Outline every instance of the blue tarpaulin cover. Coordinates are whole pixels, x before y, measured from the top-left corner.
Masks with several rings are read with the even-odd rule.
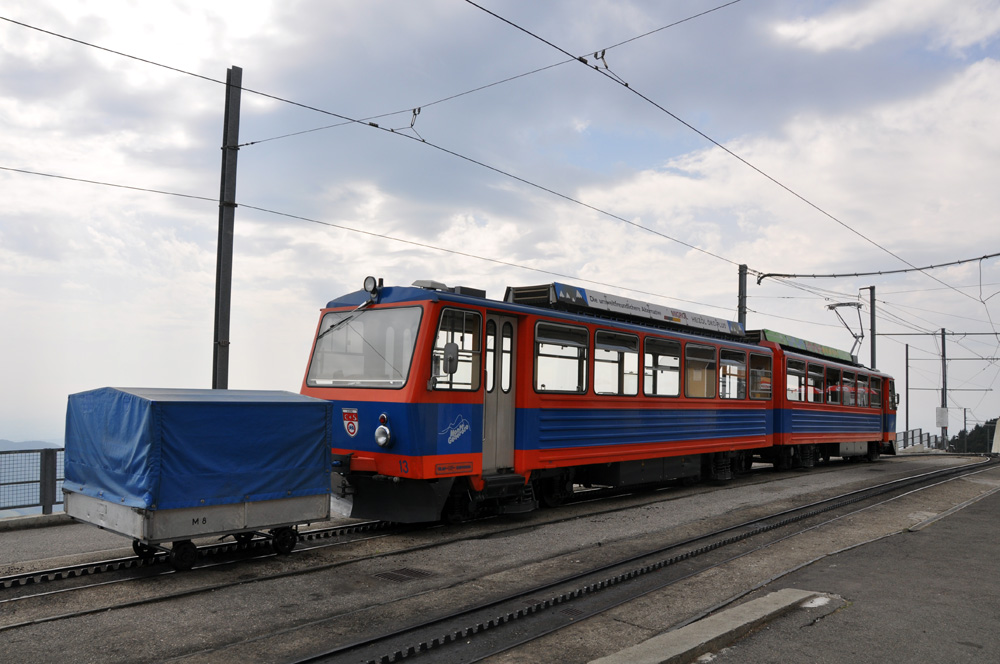
[[[288,392],[272,391],[212,390],[107,387],[68,396],[65,444],[65,489],[143,509],[168,509],[227,504],[320,494],[330,492],[330,427],[333,409],[329,402]]]

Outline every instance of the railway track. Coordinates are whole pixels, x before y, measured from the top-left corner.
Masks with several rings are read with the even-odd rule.
[[[161,550],[153,550],[147,554],[112,558],[0,576],[0,593],[9,589],[94,576],[109,573],[152,568],[168,573],[164,568],[169,561],[169,553]],[[271,540],[266,537],[258,537],[251,540],[228,540],[202,544],[196,547],[200,563],[222,560],[234,560],[272,551]],[[392,532],[393,524],[381,521],[367,521],[345,525],[300,531],[298,535],[298,545],[309,544],[356,534],[375,532]],[[627,490],[603,489],[587,489],[579,491],[566,501],[566,505],[576,504],[650,492],[670,487],[667,485],[652,485],[645,487],[631,487]],[[421,526],[407,526],[402,530],[411,530]],[[769,470],[756,473],[767,477]],[[558,521],[557,517],[546,522]],[[661,500],[658,496],[650,500]]]
[[[47,585],[64,581],[101,576],[110,573],[141,572],[129,578],[145,578],[156,575],[174,573],[168,566],[170,553],[155,549],[142,554],[91,561],[0,576],[0,604],[4,591],[31,586]],[[250,559],[262,555],[269,555],[274,551],[269,537],[262,536],[247,540],[223,540],[201,544],[196,547],[199,560],[193,567]],[[297,552],[310,549],[309,545],[331,540],[340,541],[352,535],[375,533],[391,533],[431,527],[435,524],[400,526],[382,521],[367,521],[345,525],[299,531]],[[603,488],[580,489],[565,501],[566,506],[587,503],[599,503],[614,498],[640,496],[639,502],[657,502],[665,499],[662,491],[674,488],[673,484],[661,485],[634,486],[624,490]],[[768,467],[743,476],[742,481],[750,483],[778,481],[783,477]],[[543,523],[550,524],[580,517],[579,513],[562,518],[558,512],[548,511]],[[619,510],[632,508],[637,504],[633,501],[625,505],[602,507],[587,514],[612,513]],[[707,492],[720,490],[719,486],[699,485],[689,488],[693,492]],[[836,471],[835,467],[812,469],[812,473]],[[490,521],[495,517],[488,517],[479,521]]]
[[[316,663],[365,662],[369,664],[393,664],[430,652],[434,661],[476,662],[526,643],[717,566],[767,548],[773,544],[842,517],[893,500],[903,494],[992,468],[998,462],[988,459],[975,466],[938,470],[854,491],[742,523],[574,574],[447,614],[427,619],[406,627],[374,635],[296,660],[296,664]],[[709,558],[709,554],[729,551],[736,545],[801,523],[800,528],[735,552]],[[846,509],[860,504],[864,505],[847,513]],[[825,521],[816,518],[832,513]]]
[[[20,573],[0,577],[0,586],[2,590],[93,576],[108,573],[152,568],[163,574],[170,555],[166,552],[153,550],[150,554],[130,556],[63,566],[54,568]],[[230,560],[272,550],[271,540],[265,537],[258,537],[240,541],[222,541],[196,546],[199,560]],[[298,543],[307,543],[387,530],[392,525],[378,520],[360,523],[303,531],[298,533]]]

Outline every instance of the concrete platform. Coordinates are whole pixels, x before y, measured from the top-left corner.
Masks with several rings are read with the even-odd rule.
[[[886,664],[928,662],[993,662],[1000,649],[1000,530],[1000,487],[896,535],[827,557],[779,579],[751,595],[746,602],[595,661],[590,664],[680,664],[702,660],[714,664],[770,664],[774,662],[801,662],[839,664],[850,661]],[[823,605],[807,601],[817,597],[830,600]]]
[[[64,513],[60,512],[55,514],[43,515],[16,516],[12,517],[0,518],[0,532],[6,532],[74,523],[72,519]]]
[[[590,664],[678,664],[689,662],[703,654],[721,649],[765,623],[803,605],[817,596],[815,592],[792,589],[784,589],[731,608],[676,630],[665,633],[612,655],[593,660]]]

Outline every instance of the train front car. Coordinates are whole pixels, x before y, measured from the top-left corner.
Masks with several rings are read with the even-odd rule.
[[[483,474],[483,403],[480,389],[483,321],[482,292],[464,296],[461,289],[452,289],[445,303],[432,283],[419,287],[382,287],[369,277],[364,289],[329,302],[322,312],[301,393],[334,402],[332,446],[335,473],[334,499],[346,516],[408,522],[433,521],[439,519],[457,477]]]
[[[773,444],[772,350],[745,342],[741,325],[558,284],[508,289],[504,301],[486,300],[484,292],[421,281],[408,288],[383,288],[370,279],[363,290],[330,302],[321,317],[301,393],[334,402],[333,455],[342,513],[355,517],[410,522],[468,518],[477,514],[522,512],[562,502],[579,485],[622,487],[701,477],[722,480],[750,467],[753,457]]]

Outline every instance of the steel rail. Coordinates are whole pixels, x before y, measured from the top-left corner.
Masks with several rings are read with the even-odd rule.
[[[101,573],[159,566],[169,560],[169,554],[164,551],[156,551],[152,556],[142,557],[134,556],[77,564],[42,570],[19,573],[0,577],[0,590],[96,575]],[[372,521],[360,523],[298,532],[298,543],[334,538],[385,529],[389,527],[389,522]],[[216,542],[197,546],[199,558],[211,557],[257,549],[271,549],[271,540],[267,538],[255,538],[246,542]]]

